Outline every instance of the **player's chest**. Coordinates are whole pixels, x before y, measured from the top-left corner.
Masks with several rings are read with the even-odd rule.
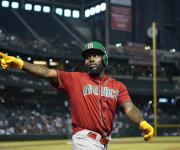
[[[81,83],[82,93],[82,95],[86,98],[95,98],[97,99],[102,98],[108,100],[112,100],[117,101],[118,95],[119,95],[119,91],[116,87],[109,83],[103,82],[95,82],[89,81],[91,82],[85,82],[85,81]]]

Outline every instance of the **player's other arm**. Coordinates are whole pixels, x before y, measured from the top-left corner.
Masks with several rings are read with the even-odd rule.
[[[46,79],[47,79],[54,82],[58,80],[57,77],[57,75],[56,70],[47,68],[47,67],[41,65],[37,65],[29,63],[20,59],[16,58],[12,56],[8,56],[0,52],[0,64],[3,69],[13,68],[20,69],[21,69],[29,73],[38,77],[40,77]]]
[[[140,124],[140,122],[144,120],[139,110],[132,102],[128,101],[127,102],[123,102],[120,108],[121,108],[121,111],[132,121],[136,124],[138,124],[136,125]]]
[[[152,126],[145,121],[141,114],[140,110],[131,102],[127,101],[127,102],[122,103],[121,107],[121,111],[133,122],[138,125],[140,129],[144,132],[145,136],[144,134],[144,139],[145,141],[149,141],[152,137],[154,133],[154,130]]]

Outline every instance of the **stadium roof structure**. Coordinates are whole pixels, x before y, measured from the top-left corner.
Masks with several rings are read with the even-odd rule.
[[[93,2],[97,2],[100,0],[53,0],[57,2],[62,2],[60,3],[64,2],[63,3],[78,4],[89,4]]]
[[[68,6],[66,5],[72,6],[85,7],[91,5],[95,3],[105,2],[105,0],[28,0],[25,2],[34,2],[39,3],[37,2],[41,3],[54,4],[64,5]]]

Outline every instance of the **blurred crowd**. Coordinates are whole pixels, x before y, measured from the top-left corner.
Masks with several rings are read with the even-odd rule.
[[[18,101],[18,99],[8,100],[4,100],[1,96],[0,105],[0,135],[47,135],[45,134],[52,135],[63,135],[68,138],[71,133],[71,121],[69,113],[69,107],[66,103],[62,104],[58,104],[58,101],[52,105],[51,102],[45,101],[41,102],[37,100],[28,100]],[[118,109],[115,117],[114,128],[112,132],[112,137],[127,136],[136,136],[140,134],[140,133],[136,126],[129,121]],[[178,106],[174,105],[164,104],[159,104],[157,115],[158,123],[163,124],[180,124],[180,113],[178,110]],[[135,100],[134,102],[140,109],[145,119],[153,125],[154,114],[153,116],[153,105],[151,100],[149,101],[142,99],[143,103],[140,103]],[[163,131],[161,135],[180,135],[180,130],[178,127],[177,130],[169,130]],[[170,109],[165,109],[168,107]]]
[[[23,77],[16,74],[12,74],[14,73],[10,74],[6,74],[5,76],[0,76],[0,80],[2,81],[6,81],[8,80],[9,82],[13,82],[17,83],[21,82],[21,86],[22,84],[26,85],[39,86],[45,86],[43,87],[49,86],[49,84],[46,80],[42,80],[40,79],[27,76],[25,78],[25,74]]]
[[[27,38],[21,38],[16,34],[9,33],[2,27],[0,27],[0,46],[10,49],[14,49],[24,51],[29,51],[33,53],[47,53],[56,54],[60,56],[64,56],[64,57],[68,55],[73,56],[73,54],[81,50],[81,45],[78,41],[71,39],[67,41],[67,37],[63,37],[59,34],[55,34],[54,36],[44,36],[37,39],[33,38],[29,36],[24,36]],[[152,77],[152,57],[150,53],[145,51],[143,46],[135,48],[124,46],[123,50],[119,49],[115,49],[109,48],[110,55],[120,56],[125,55],[123,56],[129,58],[123,61],[123,59],[119,60],[114,59],[109,61],[109,66],[106,71],[111,75],[116,75],[133,76],[135,79],[137,76],[148,77]],[[171,81],[173,76],[177,75],[177,71],[176,64],[168,64],[168,65],[157,62],[157,77],[166,78]],[[61,62],[62,69],[70,71],[79,71],[84,70],[81,60],[66,60],[63,62]],[[159,60],[163,57],[165,59],[161,53],[157,55],[157,60]],[[179,59],[176,55],[171,59]]]
[[[72,50],[75,51],[80,50],[80,45],[78,41],[72,39],[68,41],[65,40],[61,35],[57,34],[55,36],[47,37],[43,37],[35,38],[28,36],[27,36],[24,38],[22,38],[16,34],[13,34],[8,32],[2,27],[0,27],[0,46],[8,49],[15,50],[27,51],[37,53],[37,52],[42,53],[58,54],[63,56],[72,52]]]
[[[60,134],[65,135],[72,131],[68,130],[70,129],[71,122],[70,120],[69,113],[63,111],[61,107],[61,106],[48,107],[48,104],[44,105],[37,102],[38,101],[32,102],[22,102],[22,104],[14,105],[11,103],[6,104],[1,101],[0,106],[0,111],[1,109],[0,116],[0,135],[9,135],[20,134],[25,135],[34,134],[38,135],[39,134]]]
[[[152,87],[152,66],[147,66],[149,67],[142,66],[132,65],[123,62],[117,63],[112,60],[106,70],[107,74],[108,74],[114,78],[116,78],[124,83],[131,90],[137,89],[142,90],[150,90]],[[0,81],[6,84],[6,83],[14,85],[15,84],[21,82],[21,85],[17,84],[18,87],[21,86],[32,88],[36,88],[44,90],[44,89],[48,89],[50,90],[51,88],[50,83],[45,80],[32,76],[22,71],[20,71],[12,69],[6,71],[2,71],[0,68]],[[176,72],[175,68],[167,66],[158,66],[157,69],[158,88],[163,91],[166,92],[171,92],[175,91],[176,92],[180,91],[180,83],[175,80],[173,80],[173,77],[176,76]],[[85,68],[83,64],[82,60],[79,60],[63,59],[56,68],[62,70],[74,72],[75,71],[85,71]]]
[[[108,67],[108,72],[112,75],[118,75],[133,76],[135,78],[139,76],[142,77],[147,77],[152,78],[153,75],[152,66],[135,65],[130,64],[126,63],[127,64],[123,63],[119,63],[115,62],[112,61],[110,64],[109,69]],[[158,66],[157,69],[157,77],[162,78],[166,78],[171,79],[175,74],[175,72],[172,67],[170,67]]]

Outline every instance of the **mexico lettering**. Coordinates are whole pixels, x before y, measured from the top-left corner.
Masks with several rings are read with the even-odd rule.
[[[102,96],[116,100],[117,100],[119,94],[119,90],[112,89],[108,87],[101,87],[101,96]],[[98,94],[99,96],[99,88],[98,86],[94,86],[90,84],[88,84],[83,87],[83,92],[84,96],[86,96],[92,94],[97,96]]]

